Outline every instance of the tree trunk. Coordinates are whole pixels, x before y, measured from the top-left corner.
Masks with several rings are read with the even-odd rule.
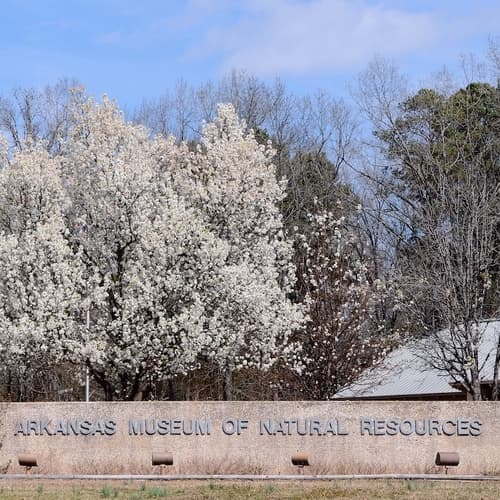
[[[168,400],[173,401],[176,399],[175,394],[175,390],[173,380],[171,377],[167,382],[167,387],[166,396]]]
[[[89,367],[89,376],[98,383],[98,384],[102,389],[104,393],[104,397],[105,401],[113,401],[114,397],[114,393],[113,386],[106,380],[103,372],[98,372],[93,370]]]
[[[499,374],[500,366],[500,333],[499,331],[498,338],[495,361],[493,377],[492,398],[493,401],[498,401],[500,398]]]
[[[114,399],[114,392],[112,387],[109,383],[105,382],[102,386],[104,390],[105,398],[106,401],[113,401]]]
[[[127,385],[130,383],[126,374],[122,374],[121,381],[122,389],[126,399],[130,401],[142,401],[145,395],[146,389],[141,382],[142,377],[137,373],[135,377],[131,386],[127,392]]]
[[[7,370],[7,392],[6,397],[9,402],[11,400],[12,386],[13,385],[12,380],[12,371],[9,367]]]
[[[232,371],[231,369],[227,369],[224,373],[223,384],[223,400],[226,401],[232,401],[233,399],[233,392],[232,375]]]
[[[475,364],[471,369],[471,395],[473,400],[475,401],[479,401],[482,399],[481,392],[481,387],[477,364],[476,366]]]
[[[142,390],[138,390],[140,391],[135,392],[132,396],[131,400],[134,401],[142,401],[143,399],[143,394]]]

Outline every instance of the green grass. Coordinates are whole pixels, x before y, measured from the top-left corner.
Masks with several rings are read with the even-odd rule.
[[[166,488],[157,486],[153,487],[146,490],[148,498],[162,498],[167,496],[167,492]]]
[[[114,498],[118,497],[118,490],[115,489],[109,486],[106,485],[102,487],[101,492],[101,497],[104,498]]]
[[[308,500],[341,498],[345,499],[378,499],[463,500],[496,499],[500,498],[500,482],[433,481],[393,480],[345,480],[322,482],[295,481],[291,482],[212,481],[172,481],[166,482],[150,481],[55,481],[49,480],[36,483],[29,480],[0,480],[0,500],[36,499],[41,500],[93,500],[97,498],[115,498],[133,500],[156,498],[183,499],[211,499],[215,500],[244,499],[287,499]]]

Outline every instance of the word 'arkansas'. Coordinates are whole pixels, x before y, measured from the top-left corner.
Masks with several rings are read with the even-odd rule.
[[[18,421],[16,425],[15,435],[21,435],[28,436],[32,435],[41,436],[45,435],[52,436],[60,435],[63,436],[79,435],[86,436],[105,435],[109,436],[115,434],[117,429],[117,424],[115,420],[111,419],[106,420],[98,419],[94,420],[90,419],[82,419],[76,418],[74,419],[42,419]]]

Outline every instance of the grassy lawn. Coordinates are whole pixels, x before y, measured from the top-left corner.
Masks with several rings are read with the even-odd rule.
[[[165,482],[125,481],[74,481],[0,480],[0,499],[85,499],[108,498],[135,499],[165,498],[182,499],[327,499],[331,498],[362,499],[465,499],[500,499],[500,482],[430,481],[360,480],[356,481],[304,482],[186,481]]]

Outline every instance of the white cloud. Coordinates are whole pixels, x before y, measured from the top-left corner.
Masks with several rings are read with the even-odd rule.
[[[223,70],[235,67],[243,67],[259,75],[292,74],[341,70],[359,67],[367,62],[376,53],[391,57],[409,54],[438,46],[448,36],[457,36],[471,19],[447,19],[443,13],[436,10],[419,11],[381,2],[377,3],[360,0],[248,0],[238,3],[241,15],[233,17],[232,22],[214,23],[188,52],[191,57],[206,57],[216,55],[222,57]]]

